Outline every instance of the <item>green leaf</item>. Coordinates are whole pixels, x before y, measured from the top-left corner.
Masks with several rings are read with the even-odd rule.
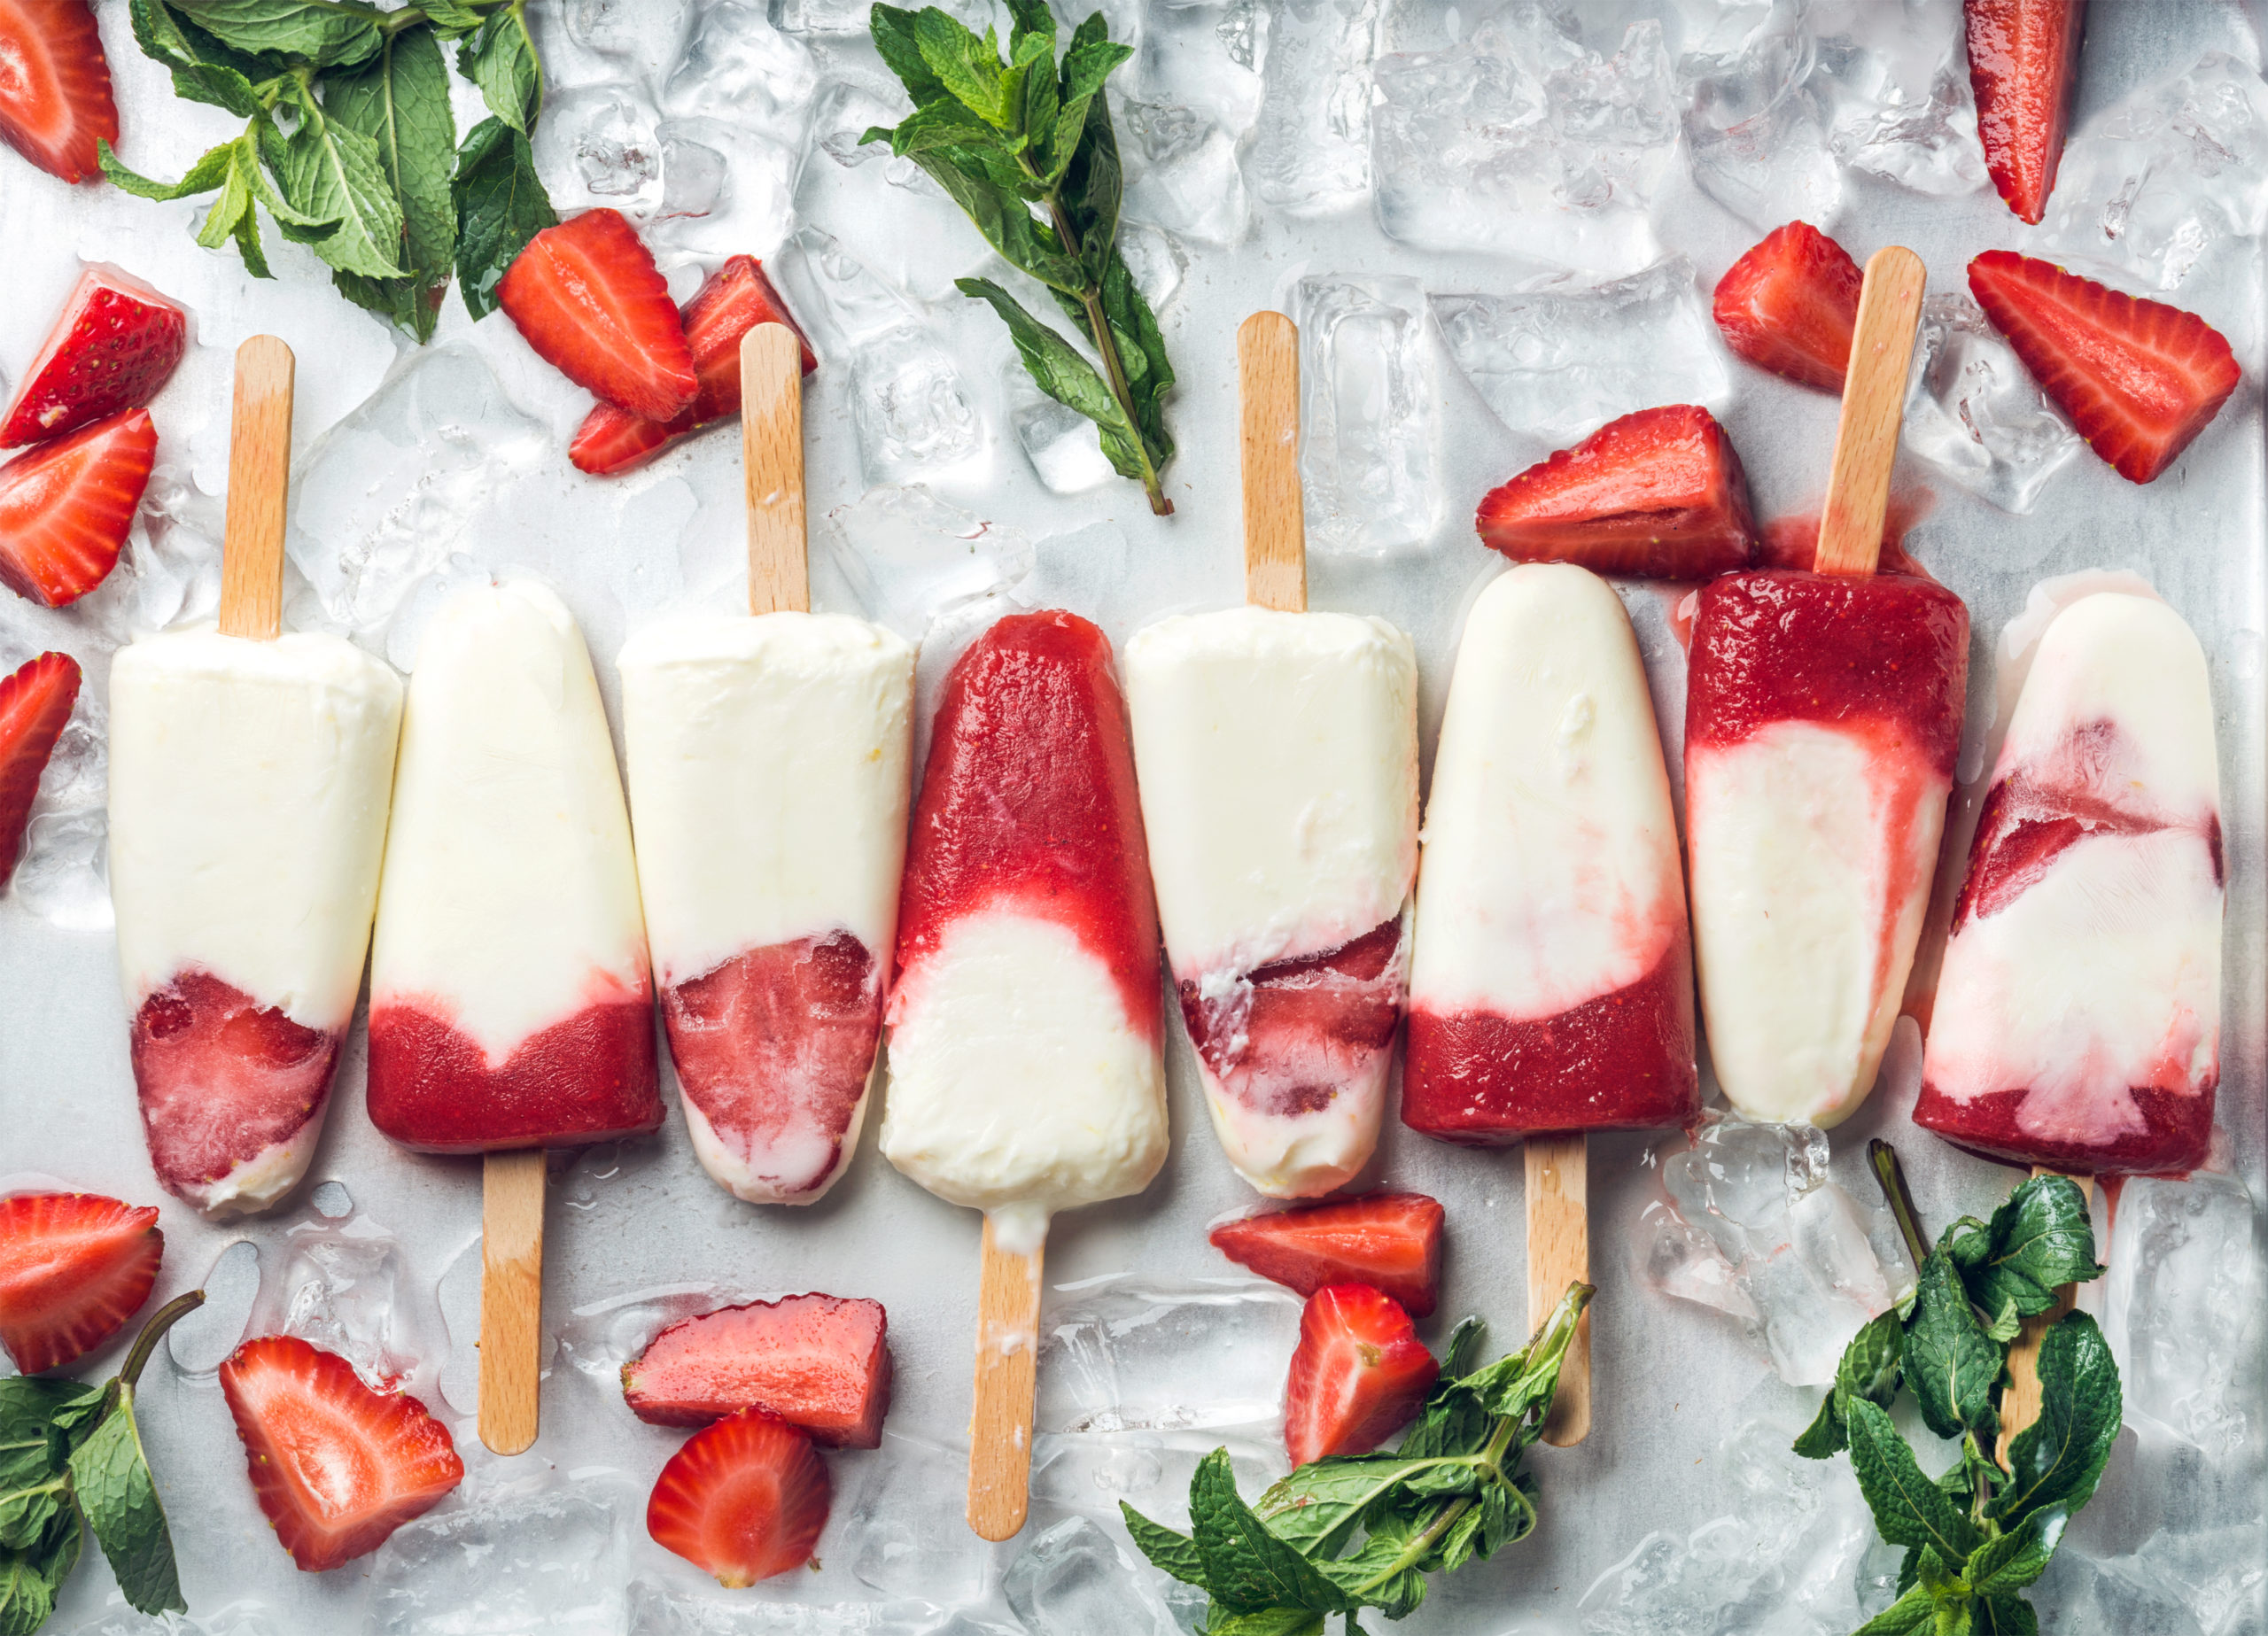
[[[254,82],[271,80],[281,66],[235,50],[200,30],[183,25],[161,0],[130,0],[128,14],[135,37],[144,55],[169,68],[176,95],[250,118],[263,112],[264,102]]]
[[[943,11],[932,5],[920,12],[913,21],[913,39],[920,58],[937,82],[956,99],[995,129],[1006,131],[1012,126],[1012,89],[1007,67],[999,59],[997,38],[989,31],[981,41],[970,29]]]
[[[543,97],[541,68],[520,5],[517,4],[492,14],[476,35],[459,47],[458,69],[478,86],[491,113],[524,135],[532,135]]]
[[[1324,1628],[1324,1613],[1296,1609],[1271,1609],[1208,1619],[1205,1636],[1320,1636]]]
[[[1920,1273],[1915,1312],[1903,1345],[1902,1369],[1906,1385],[1914,1393],[1927,1424],[1938,1437],[1953,1438],[1971,1430],[1990,1437],[1998,1428],[1992,1400],[2003,1367],[2004,1349],[1987,1336],[1978,1322],[1964,1283],[1948,1253],[1941,1248],[1926,1258]]]
[[[207,191],[223,185],[245,139],[240,138],[208,150],[179,182],[170,184],[141,175],[122,165],[106,140],[98,141],[98,159],[107,178],[122,190],[137,197],[155,200],[172,200]]]
[[[1920,1469],[1912,1452],[1882,1407],[1862,1398],[1846,1400],[1844,1407],[1853,1469],[1883,1538],[1894,1544],[1930,1547],[1948,1562],[1964,1562],[1976,1543],[1976,1531],[1966,1515]]]
[[[1973,1606],[1974,1622],[1971,1629],[1979,1636],[2037,1636],[2040,1627],[2036,1612],[2027,1600],[2017,1594],[1979,1599]]]
[[[293,214],[277,213],[278,226],[287,238],[308,244],[322,260],[340,270],[378,277],[402,276],[403,215],[400,203],[382,166],[376,140],[327,115],[309,97],[297,98],[303,116],[295,130],[286,136],[267,123],[258,127],[261,159]]]
[[[1121,1511],[1133,1541],[1153,1565],[1174,1578],[1202,1589],[1207,1587],[1202,1560],[1192,1539],[1151,1520],[1122,1500]]]
[[[974,147],[998,142],[997,133],[957,101],[944,99],[919,108],[889,133],[867,132],[868,138],[886,134],[896,155],[907,156],[943,148]]]
[[[356,0],[170,0],[173,6],[221,42],[246,52],[271,52],[322,67],[363,62],[378,49],[382,37],[378,11]]]
[[[2048,1329],[2037,1359],[2043,1399],[2039,1420],[2012,1438],[2008,1452],[2011,1477],[1990,1506],[1988,1514],[2010,1530],[2027,1517],[2049,1512],[2075,1513],[2091,1499],[2123,1422],[2123,1395],[2115,1361],[2093,1319],[2074,1311]]]
[[[2094,1246],[2087,1201],[2075,1182],[2061,1175],[2028,1178],[1995,1213],[1988,1225],[1966,1219],[1947,1230],[1944,1244],[1960,1270],[1975,1306],[1998,1321],[2009,1307],[2023,1317],[2046,1313],[2056,1304],[2058,1286],[2098,1278],[2105,1269],[2094,1261]]]
[[[67,1445],[51,1433],[56,1416],[87,1402],[100,1402],[102,1389],[67,1380],[18,1376],[0,1380],[0,1494],[18,1485],[43,1481],[56,1470],[67,1452]]]
[[[886,65],[899,79],[918,105],[925,106],[949,93],[922,58],[918,41],[918,12],[884,4],[874,4],[868,22],[872,37]]]
[[[1981,1597],[2010,1596],[2039,1579],[2053,1555],[2053,1548],[2044,1542],[2037,1518],[2025,1521],[2013,1531],[1986,1540],[1971,1554],[1961,1574],[1974,1593]]]
[[[495,286],[529,241],[557,220],[536,172],[525,135],[493,117],[475,127],[461,147],[454,190],[458,222],[457,274],[461,297],[476,321],[495,309]]]
[[[1861,1625],[1852,1636],[1908,1636],[1930,1630],[1936,1618],[1938,1601],[1929,1589],[1918,1585],[1904,1593],[1892,1606]]]
[[[1489,1414],[1514,1420],[1531,1429],[1539,1429],[1554,1397],[1558,1376],[1594,1289],[1578,1283],[1565,1292],[1526,1347],[1502,1359],[1461,1383],[1477,1395]]]
[[[421,8],[436,29],[445,35],[455,35],[477,30],[485,21],[484,14],[462,0],[420,0]]]
[[[333,77],[325,84],[324,108],[335,121],[373,140],[381,168],[402,206],[403,233],[396,253],[408,276],[381,281],[343,270],[334,280],[358,304],[384,314],[422,342],[430,339],[437,322],[439,293],[452,274],[458,230],[450,182],[455,159],[455,136],[447,67],[432,29],[415,27],[390,39],[379,54],[360,70]]]
[[[1036,384],[1049,396],[1097,423],[1115,468],[1122,475],[1139,477],[1142,474],[1138,455],[1127,454],[1140,436],[1097,368],[1055,331],[1037,321],[998,284],[986,279],[961,278],[955,283],[963,294],[986,300],[1006,323],[1021,355]]]
[[[166,1518],[142,1446],[135,1418],[133,1389],[122,1382],[114,1383],[115,1406],[71,1458],[70,1468],[79,1503],[129,1603],[144,1614],[186,1610]]]
[[[1238,1494],[1227,1452],[1221,1448],[1206,1456],[1192,1478],[1191,1504],[1194,1539],[1212,1597],[1235,1612],[1287,1607],[1324,1612],[1345,1610],[1351,1605],[1344,1594],[1295,1548],[1271,1532]]]

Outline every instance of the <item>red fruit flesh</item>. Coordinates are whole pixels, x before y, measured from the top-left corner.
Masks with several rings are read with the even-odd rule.
[[[374,1550],[400,1526],[431,1508],[461,1482],[464,1470],[449,1433],[415,1396],[372,1390],[345,1359],[294,1337],[278,1336],[247,1340],[221,1365],[219,1379],[245,1447],[254,1492],[280,1540],[302,1571],[325,1571]]]
[[[0,1342],[26,1376],[66,1366],[110,1339],[144,1303],[159,1270],[163,1244],[157,1209],[88,1194],[29,1193],[0,1199]]]
[[[66,654],[41,653],[0,681],[0,888],[4,888],[18,861],[42,774],[72,713],[82,676],[78,663]]]
[[[1666,406],[1627,415],[1517,476],[1483,498],[1476,523],[1483,543],[1519,562],[1574,562],[1599,572],[1670,578],[1704,578],[1743,567],[1751,560],[1758,538],[1743,468],[1728,436],[1706,409],[1695,406]]]
[[[2055,181],[2078,77],[2086,0],[1965,0],[1966,39],[1979,135],[1989,173],[2004,201],[2021,220],[2039,223]]]
[[[153,464],[158,434],[145,409],[120,413],[36,448],[0,468],[0,580],[18,593],[53,608],[66,605],[94,588],[111,571],[129,531]]]
[[[762,1407],[830,1446],[878,1447],[892,1378],[885,1310],[879,1301],[811,1293],[720,1309],[666,1328],[622,1373],[625,1400],[638,1417],[657,1425],[703,1426],[749,1407]]]
[[[729,259],[703,285],[680,314],[699,384],[693,405],[667,423],[642,418],[607,402],[594,407],[571,445],[571,460],[581,471],[607,476],[629,468],[699,428],[739,413],[741,406],[740,348],[746,333],[765,322],[780,322],[796,332],[801,345],[804,375],[812,373],[818,362],[802,332],[756,260],[742,254]]]
[[[1343,1090],[1374,1073],[1380,1054],[1390,1051],[1402,1010],[1402,921],[1398,916],[1338,949],[1254,968],[1231,995],[1208,996],[1200,981],[1184,981],[1178,985],[1181,1009],[1194,1047],[1223,1091],[1256,1111],[1287,1117],[1328,1107]]]
[[[647,1521],[649,1535],[660,1545],[708,1571],[728,1588],[741,1588],[807,1563],[827,1520],[832,1498],[828,1476],[808,1436],[761,1408],[749,1407],[695,1434],[665,1465],[650,1496]]]
[[[1756,365],[1799,383],[1839,393],[1844,386],[1863,275],[1856,263],[1837,242],[1804,222],[1795,221],[1775,230],[1737,260],[1716,286],[1713,316],[1732,351]]]
[[[0,425],[0,447],[11,447],[58,437],[122,410],[145,406],[165,384],[183,355],[187,342],[187,316],[178,304],[113,266],[88,267],[74,288]]]
[[[602,207],[545,229],[530,241],[497,285],[497,300],[536,352],[577,384],[633,414],[668,423],[693,404],[698,384],[680,319],[650,253],[620,213]]]
[[[109,71],[94,15],[86,0],[0,0],[0,138],[39,167],[71,183],[96,175],[99,168],[98,140],[118,141],[119,128]]]
[[[1443,1209],[1436,1200],[1420,1194],[1389,1192],[1246,1217],[1213,1229],[1208,1242],[1234,1262],[1307,1296],[1332,1284],[1355,1283],[1371,1285],[1395,1301],[1414,1318],[1429,1315],[1436,1306]]]
[[[2038,381],[2099,455],[2131,481],[2146,484],[2162,474],[2216,415],[2241,377],[2228,342],[2199,317],[2170,306],[2132,296],[2010,251],[1981,253],[1969,266],[1969,286],[1980,306]]]
[[[1438,1363],[1418,1338],[1408,1314],[1387,1296],[1365,1284],[1327,1285],[1310,1297],[1302,1314],[1300,1339],[1292,1361],[1286,1391],[1285,1446],[1295,1467],[1328,1455],[1369,1452],[1415,1417],[1438,1376]]]

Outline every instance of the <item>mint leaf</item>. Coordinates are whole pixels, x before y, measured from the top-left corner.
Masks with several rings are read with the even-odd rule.
[[[135,38],[143,53],[169,69],[176,94],[183,98],[217,106],[247,119],[263,112],[264,102],[254,82],[272,80],[281,67],[235,50],[193,27],[184,27],[161,0],[130,0],[128,14]]]
[[[1292,1609],[1273,1609],[1208,1618],[1205,1626],[1206,1636],[1321,1636],[1325,1625],[1323,1612]]]
[[[1892,1606],[1861,1625],[1852,1636],[1911,1636],[1931,1630],[1936,1619],[1937,1600],[1929,1589],[1918,1585],[1904,1593]]]
[[[330,115],[301,89],[295,97],[302,116],[295,130],[286,136],[267,123],[259,126],[262,158],[292,212],[299,215],[278,214],[279,227],[286,237],[308,244],[321,260],[336,269],[381,278],[402,276],[403,213],[400,202],[381,164],[377,141]]]
[[[1287,1608],[1328,1612],[1346,1610],[1354,1605],[1297,1548],[1271,1532],[1239,1495],[1226,1449],[1216,1449],[1200,1462],[1192,1480],[1191,1502],[1194,1541],[1212,1597],[1235,1612]]]
[[[495,286],[529,241],[558,220],[536,173],[526,135],[493,117],[474,127],[460,150],[454,193],[458,221],[457,275],[462,299],[476,321],[495,309]]]
[[[949,93],[922,58],[918,41],[918,12],[883,4],[874,4],[870,13],[869,29],[875,44],[887,66],[897,75],[918,105],[925,106]]]
[[[17,1485],[40,1483],[59,1469],[67,1455],[69,1443],[52,1430],[57,1417],[88,1401],[99,1402],[102,1389],[67,1380],[19,1376],[0,1379],[0,1500]]]
[[[382,36],[377,11],[355,0],[170,0],[174,7],[224,43],[247,52],[273,52],[321,67],[363,62],[378,49]]]
[[[1844,1404],[1853,1469],[1883,1538],[1893,1544],[1929,1547],[1949,1562],[1964,1562],[1977,1542],[1975,1527],[1939,1487],[1922,1473],[1911,1450],[1882,1407],[1862,1398],[1853,1398]]]
[[[1902,1369],[1905,1383],[1914,1393],[1927,1424],[1938,1437],[1953,1438],[1973,1430],[1989,1437],[1998,1430],[1992,1398],[2003,1368],[2003,1348],[1990,1338],[1977,1321],[1968,1291],[1949,1254],[1942,1248],[1927,1257],[1920,1272],[1914,1314],[1903,1344]]]
[[[1965,1220],[1948,1230],[1944,1244],[1960,1269],[1975,1306],[1998,1321],[2008,1309],[2025,1317],[2049,1311],[2056,1303],[2059,1286],[2098,1278],[2105,1269],[2094,1261],[2094,1244],[2087,1201],[2075,1182],[2062,1175],[2044,1175],[2025,1180],[1994,1213],[1989,1225]]]
[[[146,199],[167,201],[200,193],[223,186],[247,139],[240,138],[206,151],[177,183],[165,183],[126,168],[106,140],[98,139],[98,160],[107,178],[123,191]]]
[[[185,1611],[168,1528],[134,1420],[134,1387],[122,1380],[114,1384],[114,1407],[70,1458],[70,1469],[79,1503],[129,1603],[141,1612]]]
[[[2044,1542],[2037,1519],[2029,1519],[2013,1531],[1985,1541],[1972,1553],[1961,1574],[1974,1593],[1981,1597],[2009,1596],[2039,1580],[2053,1556],[2053,1547]]]
[[[1133,1542],[1153,1565],[1174,1578],[1202,1589],[1207,1587],[1203,1562],[1192,1539],[1152,1521],[1122,1500],[1121,1510]]]
[[[2037,1636],[2040,1627],[2036,1612],[2026,1599],[2014,1594],[1980,1599],[1971,1606],[1974,1617],[1971,1628],[1977,1636]]]
[[[372,139],[382,172],[400,203],[403,228],[396,255],[407,274],[400,279],[372,279],[360,273],[338,272],[334,281],[357,304],[385,314],[422,343],[431,337],[438,318],[438,299],[454,265],[458,228],[450,185],[455,160],[455,133],[444,55],[431,28],[414,27],[392,37],[367,66],[327,82],[325,110],[338,124]]]
[[[1142,474],[1138,433],[1097,368],[1052,330],[1036,320],[999,285],[984,278],[960,278],[955,283],[963,294],[986,300],[1007,325],[1019,353],[1036,384],[1047,395],[1098,424],[1106,455],[1120,475],[1138,478]]]
[[[958,101],[995,129],[1006,130],[1010,128],[1011,92],[1006,66],[999,60],[997,39],[989,29],[983,40],[944,11],[931,5],[916,15],[913,20],[913,39],[921,59],[938,83]]]
[[[477,34],[459,47],[458,69],[478,86],[491,113],[524,136],[532,134],[542,98],[542,74],[520,4],[515,4],[491,15]]]
[[[2037,1361],[2043,1400],[2039,1420],[2017,1434],[2008,1447],[2010,1481],[1996,1496],[1987,1513],[2008,1529],[2037,1514],[2077,1512],[2091,1498],[2123,1422],[2123,1395],[2114,1359],[2093,1318],[2075,1311],[2051,1326],[2043,1340]]]
[[[1841,1400],[1849,1395],[1861,1396],[1886,1408],[1892,1400],[1901,1378],[1904,1331],[1899,1313],[1893,1308],[1876,1315],[1860,1327],[1839,1359],[1835,1380],[1811,1425],[1793,1442],[1792,1451],[1807,1459],[1826,1459],[1846,1447],[1848,1440]]]

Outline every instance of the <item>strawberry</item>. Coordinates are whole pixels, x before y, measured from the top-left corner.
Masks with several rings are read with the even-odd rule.
[[[541,231],[524,247],[496,286],[499,302],[535,351],[577,384],[633,415],[670,422],[693,404],[699,384],[680,319],[652,258],[628,221],[616,210],[601,207]]]
[[[154,1284],[164,1249],[157,1209],[89,1194],[27,1193],[0,1199],[0,1342],[27,1376],[65,1366],[105,1342],[141,1307]]]
[[[464,1469],[448,1431],[416,1397],[371,1389],[344,1358],[294,1337],[271,1336],[245,1341],[221,1367],[221,1384],[246,1453],[250,1477],[261,1508],[301,1571],[326,1571],[376,1548],[400,1525],[429,1509],[461,1483]]]
[[[571,446],[571,460],[581,471],[607,476],[629,468],[700,427],[740,412],[740,347],[745,335],[759,324],[776,322],[796,331],[802,345],[803,373],[807,376],[818,368],[814,354],[757,260],[740,254],[728,259],[682,310],[681,321],[699,384],[693,405],[667,423],[641,418],[609,402],[594,406]]]
[[[118,141],[119,127],[106,58],[90,6],[83,0],[0,0],[0,138],[39,167],[71,183],[96,175],[99,168],[97,140]]]
[[[4,888],[15,867],[41,776],[72,713],[82,676],[78,663],[65,653],[49,652],[38,655],[0,681],[0,888]]]
[[[1965,0],[1967,48],[1980,138],[1989,174],[2008,207],[2026,223],[2039,223],[2055,181],[2077,81],[2086,0]]]
[[[1307,1300],[1286,1387],[1285,1443],[1295,1467],[1328,1455],[1363,1454],[1373,1448],[1415,1416],[1437,1377],[1439,1364],[1418,1338],[1408,1313],[1391,1298],[1363,1283],[1340,1283],[1321,1288]]]
[[[144,407],[161,389],[181,360],[188,340],[185,312],[169,299],[115,267],[97,265],[83,272],[0,426],[0,447],[12,447],[59,436],[124,409]]]
[[[700,1427],[749,1407],[762,1407],[830,1446],[876,1448],[889,1396],[891,1369],[882,1304],[813,1293],[719,1309],[668,1327],[622,1373],[625,1398],[635,1415],[653,1424]]]
[[[2132,482],[2146,484],[2162,474],[2214,417],[2237,385],[2241,373],[2227,340],[2198,317],[2178,308],[2129,295],[2009,251],[1980,253],[1969,266],[1969,285],[1976,299],[2038,382],[2100,456]]]
[[[42,446],[0,468],[0,584],[53,609],[66,605],[95,588],[110,572],[127,538],[153,465],[158,435],[146,410],[132,408]]]
[[[1231,1260],[1307,1296],[1329,1284],[1356,1283],[1371,1285],[1392,1298],[1413,1317],[1426,1317],[1435,1309],[1443,1210],[1438,1201],[1421,1194],[1384,1192],[1334,1202],[1249,1216],[1215,1228],[1208,1241]]]
[[[1839,244],[1803,221],[1793,221],[1777,229],[1740,257],[1720,280],[1714,293],[1713,316],[1730,350],[1756,365],[1804,384],[1841,392],[1855,326],[1862,273]]]
[[[1705,578],[1748,565],[1757,545],[1757,532],[1742,464],[1723,429],[1704,407],[1680,404],[1641,411],[1606,424],[1573,448],[1559,451],[1485,496],[1476,520],[1481,541],[1517,561],[1572,561],[1598,571],[1668,578]]]
[[[695,1434],[664,1467],[650,1497],[646,1518],[650,1536],[659,1544],[715,1576],[726,1587],[741,1588],[807,1563],[827,1517],[831,1497],[829,1477],[808,1435],[759,1407],[741,1410]]]

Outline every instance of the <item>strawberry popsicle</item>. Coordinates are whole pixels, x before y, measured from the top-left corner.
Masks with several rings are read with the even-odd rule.
[[[1353,1179],[1374,1150],[1404,985],[1403,908],[1416,869],[1418,817],[1415,653],[1408,636],[1379,618],[1249,606],[1165,619],[1135,634],[1125,652],[1128,701],[1159,911],[1182,1011],[1198,1057],[1214,1126],[1232,1164],[1259,1191],[1284,1198],[1323,1195]]]
[[[1619,600],[1604,581],[1578,565],[1526,564],[1494,581],[1471,609],[1458,650],[1427,809],[1416,919],[1402,1117],[1411,1128],[1460,1144],[1502,1144],[1534,1133],[1679,1125],[1697,1110],[1691,950],[1675,821],[1653,708],[1635,634]]]
[[[2014,711],[1979,820],[1942,966],[1915,1120],[1961,1145],[2004,1159],[2081,1175],[2188,1171],[2205,1159],[2218,1082],[2224,876],[2213,708],[2203,651],[2177,613],[2150,596],[2104,591],[2076,600],[2047,625]]]

